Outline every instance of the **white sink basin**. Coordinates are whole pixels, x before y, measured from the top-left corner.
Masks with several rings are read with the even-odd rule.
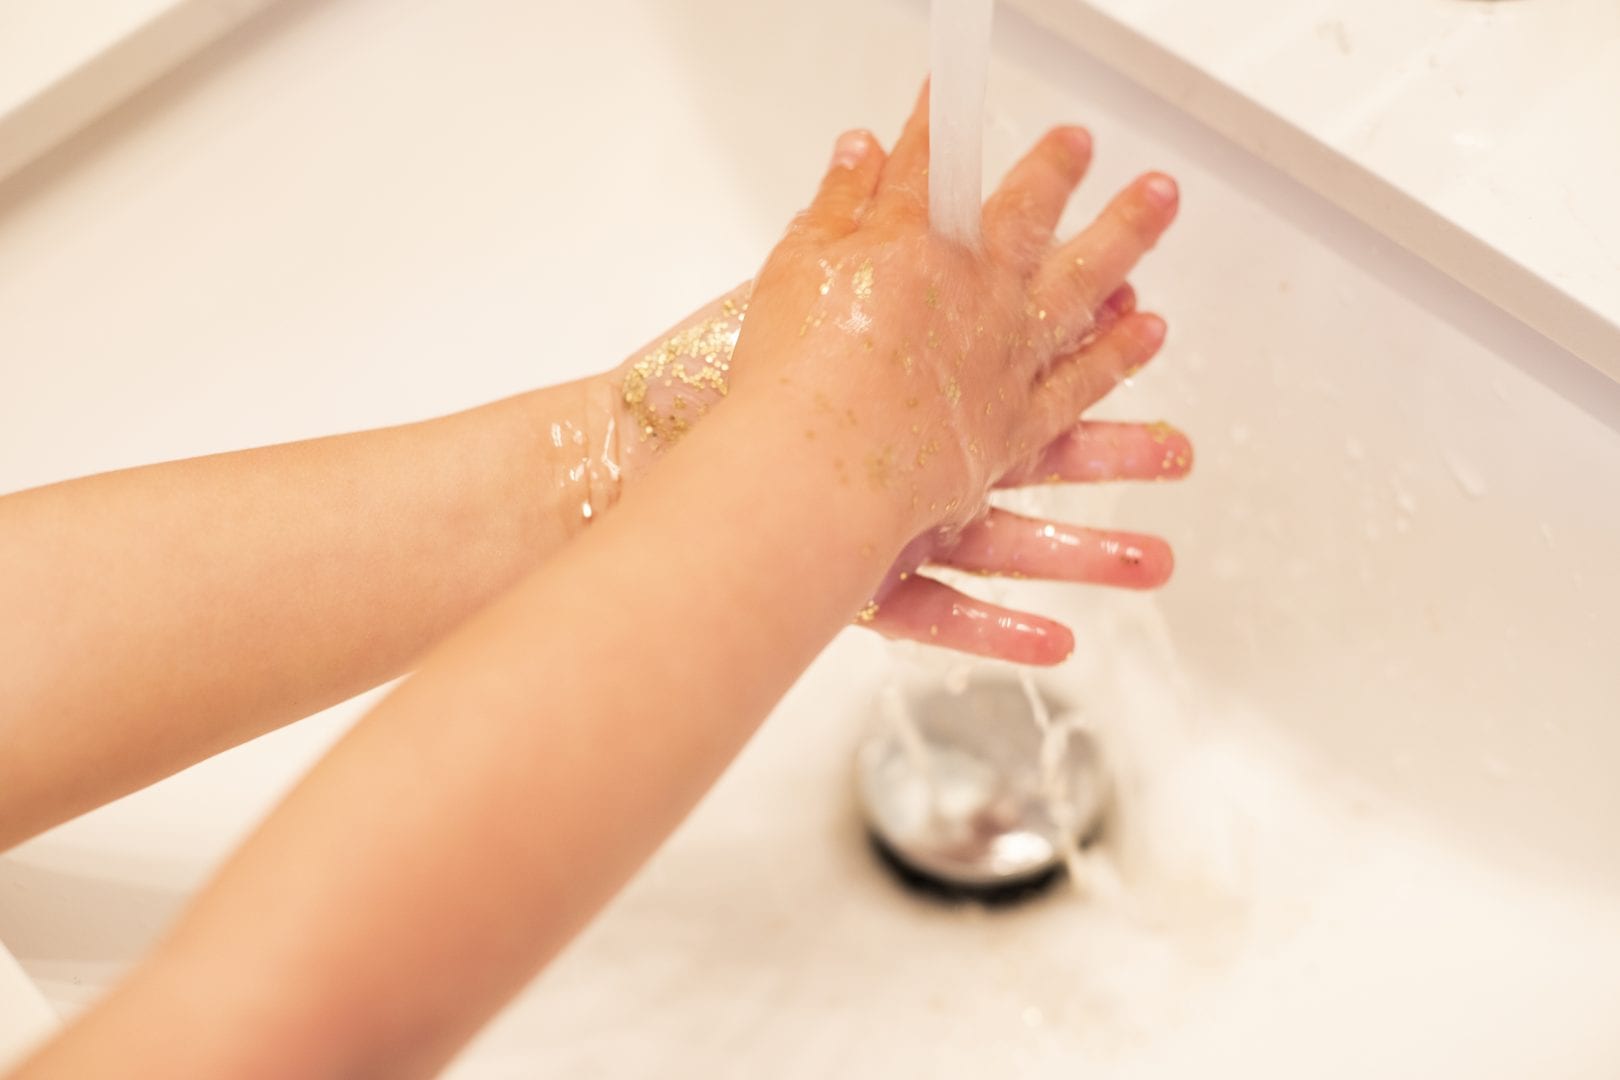
[[[51,1031],[55,1018],[46,1001],[4,947],[0,944],[0,1070],[5,1068]]]
[[[1110,414],[1175,419],[1198,440],[1198,470],[1184,486],[1059,494],[1056,512],[1165,531],[1180,543],[1177,579],[1156,599],[1021,585],[1075,621],[1081,652],[1049,679],[1094,718],[1122,774],[1122,821],[1087,896],[1061,890],[1013,910],[947,909],[901,891],[867,852],[850,793],[850,753],[895,653],[854,632],[828,650],[705,804],[620,899],[457,1064],[454,1076],[1086,1076],[1610,1078],[1620,1071],[1620,822],[1620,671],[1611,658],[1620,629],[1620,388],[1226,142],[1008,15],[999,30],[987,159],[997,170],[1049,123],[1078,118],[1093,126],[1100,156],[1075,222],[1129,175],[1153,164],[1182,178],[1185,216],[1136,284],[1173,327],[1164,357],[1109,403]],[[0,406],[0,489],[99,468],[419,416],[603,366],[749,271],[811,186],[835,131],[860,122],[893,133],[927,54],[921,3],[582,5],[565,17],[498,1],[401,7],[356,1],[289,9],[226,69],[205,69],[72,161],[32,171],[28,190],[0,194],[0,353],[17,374]],[[82,1006],[130,964],[239,834],[359,709],[353,704],[234,753],[29,844],[0,863],[0,935],[61,1008]]]

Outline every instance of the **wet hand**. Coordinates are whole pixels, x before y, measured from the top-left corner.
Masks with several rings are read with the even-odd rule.
[[[985,507],[992,486],[1179,477],[1191,466],[1187,438],[1165,425],[1088,423],[1079,415],[1155,354],[1165,334],[1162,320],[1139,312],[1125,276],[1175,216],[1176,190],[1168,178],[1150,173],[1126,188],[1091,226],[1062,244],[1052,231],[1089,158],[1089,137],[1078,127],[1052,130],[1012,171],[983,209],[983,250],[970,251],[927,232],[927,99],[922,100],[889,157],[866,132],[843,136],[818,196],[767,262],[751,304],[746,286],[718,302],[612,376],[627,478],[632,479],[729,394],[794,394],[802,398],[807,453],[824,453],[841,483],[868,483],[893,493],[912,513],[916,534],[858,620],[886,634],[1024,662],[1055,663],[1072,649],[1072,636],[1060,623],[977,600],[917,571],[931,564],[978,572],[1149,589],[1167,580],[1173,560],[1159,538],[1067,526]]]

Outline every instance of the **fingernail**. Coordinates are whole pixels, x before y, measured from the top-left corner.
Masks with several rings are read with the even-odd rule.
[[[1136,333],[1140,342],[1146,347],[1155,348],[1164,341],[1167,331],[1167,325],[1163,319],[1155,315],[1141,315],[1138,321]]]
[[[836,143],[831,162],[832,168],[853,168],[865,158],[870,148],[870,140],[863,131],[850,131],[841,135]]]
[[[1167,210],[1174,207],[1178,200],[1178,188],[1174,180],[1162,174],[1153,174],[1144,181],[1142,188],[1144,195],[1159,208]]]

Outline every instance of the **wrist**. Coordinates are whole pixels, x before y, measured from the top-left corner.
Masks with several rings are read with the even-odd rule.
[[[817,392],[782,383],[770,388],[759,383],[736,393],[716,418],[716,429],[724,425],[733,470],[752,471],[762,499],[791,501],[809,510],[822,529],[848,536],[862,555],[876,555],[884,569],[913,537],[928,526],[934,499],[899,467],[900,451],[895,443],[883,438],[875,417],[863,417],[859,411],[833,409]]]

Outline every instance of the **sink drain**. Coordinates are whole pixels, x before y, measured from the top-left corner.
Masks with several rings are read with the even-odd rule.
[[[1057,720],[1046,726],[1046,714],[1062,712],[1044,699],[1040,715],[1019,679],[997,670],[970,677],[963,686],[933,685],[919,691],[886,689],[883,709],[856,753],[856,791],[875,850],[906,886],[943,899],[972,899],[993,903],[1024,899],[1047,888],[1062,876],[1067,850],[1099,833],[1108,792],[1100,752],[1088,733]]]

